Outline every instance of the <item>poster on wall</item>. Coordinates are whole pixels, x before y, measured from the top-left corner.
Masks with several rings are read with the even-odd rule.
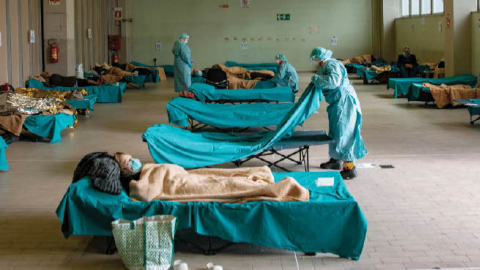
[[[49,0],[49,5],[60,5],[60,0]]]
[[[249,8],[250,6],[250,0],[240,0],[241,4],[241,8]]]
[[[241,50],[243,51],[247,51],[248,50],[248,46],[246,41],[242,41],[241,44]]]

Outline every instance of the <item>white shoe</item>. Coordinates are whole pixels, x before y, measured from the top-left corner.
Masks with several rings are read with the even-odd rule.
[[[187,263],[182,260],[177,260],[173,262],[175,263],[174,264],[173,269],[176,270],[188,270],[188,266]]]
[[[210,270],[223,270],[223,267],[220,265],[215,265],[211,262],[210,261],[207,265],[207,269]]]

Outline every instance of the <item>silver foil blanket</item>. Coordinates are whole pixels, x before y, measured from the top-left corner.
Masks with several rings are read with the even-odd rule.
[[[38,114],[44,111],[51,111],[56,110],[59,105],[63,103],[63,101],[59,99],[53,97],[39,98],[35,98],[15,93],[9,93],[7,100],[7,111],[14,112],[21,114],[31,115],[34,114]]]

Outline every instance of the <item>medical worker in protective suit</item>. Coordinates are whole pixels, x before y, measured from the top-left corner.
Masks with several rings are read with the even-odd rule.
[[[293,89],[291,90],[295,93],[298,92],[298,84],[299,78],[297,73],[295,69],[287,60],[284,54],[280,54],[276,55],[275,60],[279,65],[279,67],[272,80],[273,82],[277,84],[277,86],[289,86]]]
[[[365,147],[361,135],[362,119],[362,115],[359,101],[356,93],[348,78],[346,69],[341,62],[331,58],[332,51],[319,47],[314,48],[310,56],[310,60],[318,64],[319,68],[316,75],[312,77],[311,81],[322,91],[326,101],[329,105],[327,108],[329,123],[329,136],[335,141],[329,145],[329,152],[330,160],[320,165],[321,169],[328,169],[339,170],[343,167],[341,174],[344,179],[351,179],[357,176],[354,162],[359,159],[363,158],[368,152]]]
[[[189,36],[184,32],[174,44],[172,51],[174,58],[174,84],[175,92],[180,92],[188,89],[191,84],[191,76],[192,60],[190,59],[191,55],[190,49],[187,45],[189,38]]]

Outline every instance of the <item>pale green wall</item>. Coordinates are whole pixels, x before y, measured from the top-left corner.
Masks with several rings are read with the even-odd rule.
[[[477,13],[472,13],[471,19],[472,21],[472,71],[474,75],[479,75],[480,73],[480,31],[479,27],[480,19],[480,12],[475,12]]]
[[[445,49],[444,42],[445,44],[443,15],[435,15],[433,16],[425,16],[423,21],[422,17],[399,18],[395,22],[395,48],[398,56],[401,52],[405,46],[410,46],[412,54],[415,54],[419,62],[437,62],[444,57]],[[439,32],[438,22],[442,22],[442,32]]]
[[[192,52],[192,59],[196,61],[194,67],[202,68],[229,60],[252,63],[271,62],[277,53],[285,53],[290,62],[299,70],[312,70],[312,66],[308,60],[309,54],[314,46],[323,46],[334,50],[334,58],[348,58],[372,52],[372,0],[304,0],[300,1],[282,0],[252,0],[249,10],[240,8],[240,0],[210,0],[206,1],[192,0],[127,0],[127,16],[134,19],[129,28],[129,59],[137,61],[152,64],[155,57],[160,64],[173,64],[171,50],[173,43],[182,32],[187,32],[191,38],[188,44]],[[291,13],[291,21],[276,21],[276,13]],[[241,38],[246,38],[248,43],[248,51],[241,51]],[[329,42],[334,35],[338,38],[338,46],[332,47]],[[155,41],[163,42],[161,51],[155,51]],[[318,33],[310,33],[310,27],[318,27]],[[229,9],[220,9],[219,5],[229,4]]]

